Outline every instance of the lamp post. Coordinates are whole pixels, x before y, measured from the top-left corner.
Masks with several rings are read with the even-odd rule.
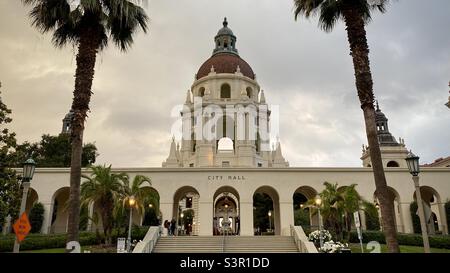
[[[419,178],[418,174],[420,173],[419,162],[419,157],[415,155],[410,151],[406,159],[406,161],[414,183],[419,214],[420,221],[423,240],[424,248],[425,253],[430,253],[430,248],[427,230],[426,222],[423,205],[421,195],[419,182]]]
[[[34,173],[36,165],[36,164],[32,158],[30,158],[24,162],[23,165],[22,183],[23,189],[23,193],[22,197],[20,210],[19,217],[25,212],[26,206],[27,197],[32,178],[33,178]],[[20,244],[16,237],[13,251],[14,253],[18,253],[20,248]]]
[[[183,211],[182,213],[181,211],[180,218],[181,216],[180,223],[181,228],[180,235],[182,231],[183,231],[184,227],[183,221],[184,215]]]
[[[272,213],[270,209],[268,213],[269,221],[269,231],[271,232],[272,231],[271,224],[271,219]]]
[[[320,245],[321,249],[323,246],[322,229],[322,224],[321,220],[320,207],[322,203],[322,200],[320,196],[317,196],[315,199],[315,203],[317,207],[318,211],[319,233]]]
[[[135,197],[133,195],[129,197],[128,201],[130,208],[129,228],[128,233],[128,237],[127,252],[130,252],[131,248],[131,238],[132,220],[132,216],[133,206],[135,205],[136,201]]]

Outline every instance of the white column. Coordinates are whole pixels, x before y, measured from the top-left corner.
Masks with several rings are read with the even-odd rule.
[[[449,233],[448,229],[447,220],[445,209],[445,203],[438,203],[439,213],[438,213],[440,217],[440,224],[438,220],[438,223],[443,226],[441,227],[443,228],[442,230],[443,234],[448,235]]]
[[[279,208],[280,215],[281,229],[279,234],[276,235],[280,235],[286,236],[290,235],[290,226],[295,224],[294,223],[294,219],[293,204],[292,198],[290,201],[286,201],[280,202],[280,210]]]
[[[90,202],[88,206],[88,216],[87,231],[91,231],[93,230],[92,227],[93,223],[92,221],[94,214],[94,202]]]
[[[41,231],[41,233],[45,234],[49,234],[50,233],[52,216],[52,210],[53,206],[52,206],[51,202],[40,202],[43,204],[44,208],[44,217],[42,226]]]
[[[363,210],[359,210],[360,220],[361,226],[361,230],[365,231],[366,229],[367,231],[366,216],[365,211]]]
[[[240,235],[245,236],[253,236],[254,234],[253,221],[253,201],[254,200],[251,199],[247,200],[242,200],[240,203],[240,222],[241,226]]]
[[[410,203],[400,203],[401,213],[401,215],[403,219],[403,226],[404,224],[403,231],[406,233],[412,233],[414,232],[413,228],[411,215],[410,208]]]
[[[160,209],[162,216],[162,224],[164,224],[164,221],[167,220],[170,222],[174,216],[172,215],[173,213],[173,202],[165,202],[161,200],[160,203]]]
[[[198,225],[199,229],[199,235],[202,236],[209,236],[213,235],[213,202],[211,201],[205,201],[205,198],[200,197],[199,204],[199,212],[198,223],[195,223]]]

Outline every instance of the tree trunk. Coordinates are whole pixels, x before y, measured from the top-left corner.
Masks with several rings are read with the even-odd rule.
[[[391,209],[393,205],[389,197],[387,185],[382,162],[375,121],[375,116],[373,86],[372,76],[370,71],[369,50],[366,37],[365,24],[359,11],[351,7],[346,7],[343,12],[351,53],[353,60],[358,95],[364,115],[366,131],[376,188],[376,195],[379,199],[384,232],[389,252],[400,252],[398,244],[394,220],[394,216]]]
[[[72,108],[74,115],[71,124],[71,143],[72,147],[71,162],[70,185],[69,205],[68,226],[68,231],[67,242],[79,240],[80,195],[81,169],[82,148],[84,127],[91,95],[91,90],[99,42],[97,31],[92,28],[85,28],[80,36],[80,40],[76,62],[77,65],[75,77],[75,87]]]

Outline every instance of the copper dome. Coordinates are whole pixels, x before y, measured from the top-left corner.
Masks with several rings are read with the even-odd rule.
[[[255,79],[255,75],[252,69],[248,63],[237,55],[228,53],[220,53],[214,55],[202,64],[197,73],[196,78],[197,80],[206,76],[211,72],[211,68],[214,67],[214,71],[219,74],[222,73],[229,73],[234,74],[237,70],[237,68],[239,65],[240,71],[243,75],[252,79]]]

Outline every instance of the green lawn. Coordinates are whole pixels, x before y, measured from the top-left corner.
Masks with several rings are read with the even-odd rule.
[[[90,251],[92,253],[116,253],[116,248],[114,247],[110,247],[92,246],[82,246],[81,249],[81,253],[83,253],[86,249],[86,251]],[[65,253],[65,248],[55,248],[51,249],[30,250],[20,251],[23,253]]]
[[[403,253],[424,253],[423,248],[424,247],[416,246],[409,246],[401,245],[400,248],[400,252]],[[354,253],[361,253],[361,248],[359,244],[349,244],[350,248],[353,254]],[[450,249],[445,249],[431,248],[431,252],[434,253],[450,253]],[[381,252],[383,253],[387,253],[387,247],[385,244],[381,244]],[[363,245],[365,254],[366,253],[368,253],[372,250],[367,250],[367,246]]]

